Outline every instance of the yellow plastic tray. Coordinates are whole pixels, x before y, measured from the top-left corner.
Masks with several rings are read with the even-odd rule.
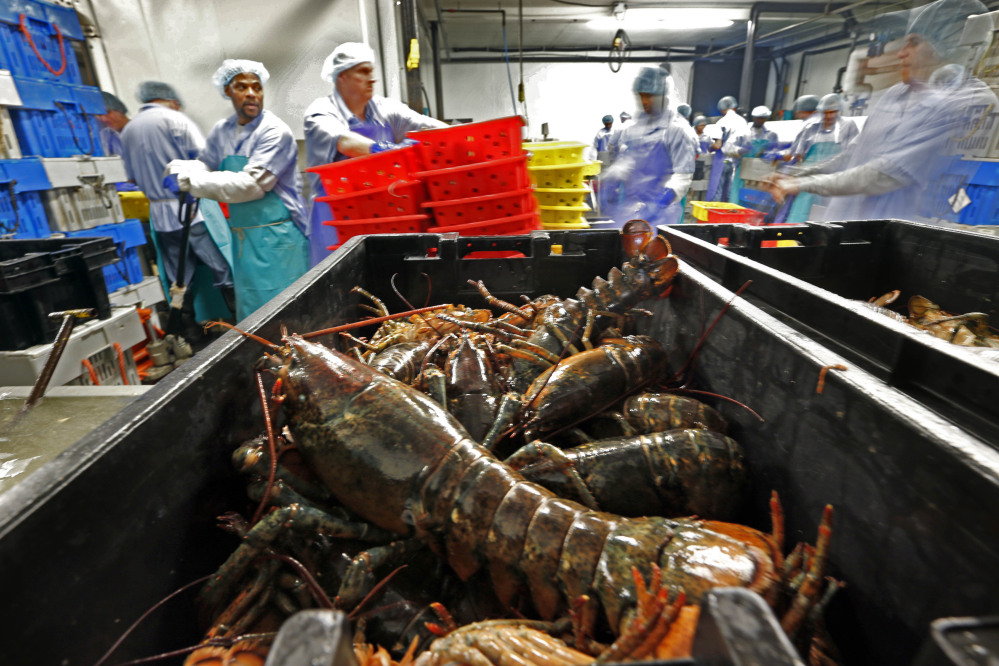
[[[695,201],[691,203],[693,216],[698,220],[705,222],[708,220],[708,210],[713,209],[740,210],[744,208],[740,205],[726,202],[709,202]]]
[[[523,144],[523,149],[529,153],[528,166],[564,165],[578,163],[583,161],[583,153],[587,146],[581,142],[558,141],[556,142],[528,142]]]
[[[149,201],[143,192],[118,192],[125,219],[132,219],[149,220]]]
[[[578,206],[584,204],[584,200],[589,190],[585,187],[578,188],[535,188],[534,195],[540,206]]]
[[[596,176],[601,172],[602,162],[598,161],[587,162],[583,169],[583,176]]]
[[[577,225],[581,222],[585,222],[584,215],[591,208],[584,204],[573,206],[539,206],[542,225],[546,227],[549,225],[567,225],[565,224]]]
[[[552,223],[542,223],[543,229],[550,230],[569,230],[590,229],[589,223],[584,218],[580,218],[574,222]]]
[[[533,166],[528,166],[528,175],[533,185],[537,188],[582,188],[584,179],[583,169],[586,165],[585,161],[576,164]]]

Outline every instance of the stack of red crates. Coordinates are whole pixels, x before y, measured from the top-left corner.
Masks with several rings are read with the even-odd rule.
[[[334,219],[322,223],[337,228],[338,243],[326,249],[334,250],[353,236],[368,234],[403,233],[419,233],[427,230],[431,217],[420,208],[426,197],[423,183],[411,174],[419,170],[419,160],[416,145],[404,148],[346,160],[307,169],[319,176],[327,195],[315,198],[330,205]]]
[[[493,120],[409,133],[416,145],[307,169],[319,176],[326,194],[316,199],[330,206],[334,219],[323,223],[336,228],[339,242],[327,249],[334,250],[351,237],[364,234],[454,232],[464,235],[510,235],[526,233],[542,228],[527,170],[527,153],[522,149],[521,130],[524,122],[520,115]]]
[[[436,224],[427,230],[440,233],[456,232],[462,235],[507,235],[527,233],[540,228],[540,220],[527,171],[527,155],[522,146],[521,132],[524,122],[520,115],[444,128],[411,132],[408,137],[416,139],[423,170],[413,175],[425,182],[430,198],[422,206],[432,212]]]

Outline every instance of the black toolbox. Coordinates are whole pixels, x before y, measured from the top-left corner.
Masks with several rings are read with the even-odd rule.
[[[906,302],[910,296],[921,295],[953,313],[985,312],[993,326],[999,325],[999,237],[897,220],[862,221],[766,226],[695,224],[660,228],[678,254],[734,292],[751,280],[742,295],[765,310],[945,416],[999,447],[999,350],[981,351],[960,347],[877,312],[860,302],[899,289],[902,295],[892,308],[907,316]],[[797,240],[798,246],[780,246],[780,241]]]
[[[764,418],[763,423],[730,401],[717,402],[745,450],[754,485],[743,522],[769,531],[769,492],[778,490],[787,515],[787,542],[814,541],[824,505],[835,505],[830,572],[847,583],[829,606],[828,625],[848,664],[911,664],[936,617],[986,615],[999,612],[999,452],[863,370],[829,371],[822,394],[815,389],[823,368],[846,360],[781,323],[685,264],[668,299],[642,304],[654,313],[643,327],[667,345],[673,370],[683,365],[705,329],[728,302],[733,301],[700,350],[690,384],[747,404]],[[0,624],[11,638],[0,645],[0,663],[93,664],[134,620],[181,586],[213,572],[235,548],[237,540],[215,528],[215,516],[250,506],[229,460],[233,447],[263,430],[252,365],[264,352],[260,344],[231,330],[89,435],[0,498]],[[358,298],[349,288],[359,284],[384,299],[391,311],[407,309],[393,294],[392,280],[412,304],[424,304],[429,284],[432,303],[483,304],[466,279],[483,279],[496,295],[510,300],[552,292],[566,297],[622,262],[619,237],[614,231],[537,232],[521,237],[462,238],[429,234],[356,237],[244,322],[244,329],[277,342],[283,326],[297,333],[359,320]],[[190,589],[153,611],[106,663],[118,663],[192,645],[200,639]],[[467,252],[523,251],[525,258],[469,259]]]
[[[102,320],[111,317],[111,309],[102,268],[119,260],[114,240],[109,237],[90,238],[61,238],[18,240],[0,240],[0,350],[20,350],[34,345],[52,343],[62,322],[48,317],[49,313],[71,309],[94,308]]]

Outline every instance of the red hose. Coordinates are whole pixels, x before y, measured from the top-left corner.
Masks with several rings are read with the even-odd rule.
[[[26,17],[23,13],[19,15],[20,29],[24,35],[39,61],[55,76],[61,76],[66,68],[67,63],[64,40],[58,25],[52,24],[55,30],[60,49],[62,64],[58,71],[53,68],[43,57],[37,48],[26,24]]]
[[[121,375],[124,385],[130,385],[127,377],[126,368],[122,347],[118,342],[114,342],[113,346],[117,354],[118,362]]]
[[[91,380],[94,386],[100,385],[99,379],[92,365],[88,359],[83,359],[82,363],[89,373]]]

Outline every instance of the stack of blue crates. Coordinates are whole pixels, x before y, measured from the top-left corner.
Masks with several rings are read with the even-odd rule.
[[[959,222],[968,225],[999,225],[999,163],[983,162],[977,169],[976,173],[968,182],[965,190],[971,203],[960,211]]]
[[[53,189],[40,158],[71,157],[77,155],[103,156],[100,139],[101,124],[95,116],[107,112],[99,88],[84,85],[71,40],[83,40],[83,34],[75,10],[35,0],[1,0],[0,5],[0,69],[10,70],[23,105],[9,110],[24,159],[0,161],[0,237],[21,239],[48,238],[52,234],[39,192]],[[65,233],[69,237],[112,237],[122,260],[102,268],[108,293],[145,279],[138,249],[147,242],[141,221],[129,218],[124,223],[103,225],[90,229]]]

